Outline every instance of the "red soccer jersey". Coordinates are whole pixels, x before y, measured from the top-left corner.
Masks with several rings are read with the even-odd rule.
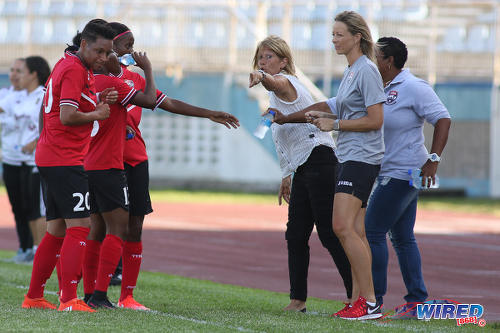
[[[147,160],[148,158],[144,141],[140,132],[139,127],[142,115],[142,108],[134,105],[130,105],[127,109],[127,125],[133,128],[136,133],[135,138],[128,140],[126,140],[124,152],[124,162],[132,166],[136,165]],[[136,90],[144,90],[146,82],[144,78],[137,73],[128,70],[126,66],[122,66],[122,73],[116,77],[125,81],[129,85],[133,86]],[[160,90],[157,90],[157,100],[155,108],[159,106],[166,97]]]
[[[112,76],[96,74],[95,79],[96,91],[102,91],[113,86],[118,92],[118,99],[116,103],[110,105],[110,117],[104,120],[94,121],[91,137],[90,147],[84,161],[84,166],[85,170],[124,169],[123,158],[123,154],[125,143],[125,138],[127,119],[127,107],[137,92],[137,90],[127,84],[122,80]]]
[[[35,160],[37,165],[42,167],[53,166],[72,166],[83,165],[83,160],[89,146],[92,123],[75,126],[64,126],[60,120],[60,106],[65,105],[75,106],[80,112],[90,112],[95,110],[97,101],[94,84],[94,76],[92,70],[87,68],[75,54],[66,52],[54,67],[52,72],[45,86],[46,90],[43,103],[43,128],[36,147]]]

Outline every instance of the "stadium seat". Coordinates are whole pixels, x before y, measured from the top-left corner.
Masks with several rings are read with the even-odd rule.
[[[27,7],[27,1],[25,0],[5,0],[0,3],[0,15],[4,16],[9,15],[25,15]]]

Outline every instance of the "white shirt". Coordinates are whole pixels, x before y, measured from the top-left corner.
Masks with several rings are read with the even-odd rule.
[[[35,166],[35,154],[26,154],[21,151],[22,147],[32,141],[39,137],[38,124],[39,114],[44,94],[43,87],[40,86],[29,94],[25,91],[18,92],[14,91],[0,101],[0,108],[4,110],[4,117],[1,122],[2,124],[2,158],[4,163],[15,165],[20,165],[23,163]]]
[[[316,146],[323,145],[331,147],[335,150],[335,144],[332,137],[329,133],[320,131],[316,126],[308,123],[289,123],[281,125],[273,123],[271,127],[273,139],[275,144],[283,179],[296,171],[299,166],[306,162],[312,151]],[[284,101],[278,98],[274,92],[269,91],[270,101],[270,107],[278,110],[285,115],[300,111],[314,103],[314,101],[308,91],[295,76],[282,74],[275,75],[281,75],[286,77],[296,90],[297,98],[291,102]]]

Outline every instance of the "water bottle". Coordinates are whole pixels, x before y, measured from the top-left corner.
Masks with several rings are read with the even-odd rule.
[[[429,181],[432,181],[428,179],[425,180],[425,186],[422,186],[422,177],[420,176],[421,172],[422,171],[418,168],[414,169],[412,169],[408,170],[408,174],[410,175],[411,179],[409,180],[409,184],[417,189],[420,189],[425,188],[423,189],[431,188],[436,189],[434,188],[439,188],[439,178],[436,174],[435,176],[435,182],[433,185],[432,183],[430,187],[427,187]]]
[[[269,110],[269,112],[263,116],[258,126],[254,132],[253,135],[260,139],[264,139],[265,135],[271,126],[273,118],[275,114],[275,112],[271,110]]]
[[[124,55],[118,58],[121,64],[122,64],[126,66],[132,65],[136,65],[137,64],[135,60],[131,54],[124,54]]]

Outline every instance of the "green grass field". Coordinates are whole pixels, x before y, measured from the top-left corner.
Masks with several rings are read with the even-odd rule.
[[[159,273],[141,272],[135,295],[138,300],[154,310],[150,312],[139,312],[121,309],[109,310],[101,310],[96,313],[59,312],[52,310],[27,310],[20,307],[23,297],[27,290],[31,273],[31,266],[9,263],[4,260],[12,256],[14,252],[0,251],[0,332],[176,332],[358,332],[362,331],[369,332],[485,332],[492,331],[500,325],[488,323],[483,329],[471,324],[458,328],[453,320],[409,321],[380,321],[352,322],[339,319],[333,319],[328,316],[341,307],[341,302],[312,298],[308,299],[308,313],[287,313],[280,309],[288,303],[288,295],[280,293],[221,284]],[[46,286],[46,299],[57,304],[57,280],[54,274]],[[110,287],[109,294],[111,301],[116,302],[119,295],[119,287]]]

